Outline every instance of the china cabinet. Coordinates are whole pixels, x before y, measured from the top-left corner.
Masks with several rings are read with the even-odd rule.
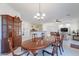
[[[0,19],[1,23],[0,22],[1,26],[1,31],[0,29],[1,33],[1,39],[0,37],[1,42],[0,47],[1,47],[0,51],[1,50],[0,52],[2,53],[6,53],[10,52],[8,40],[10,34],[11,36],[12,34],[12,47],[15,49],[21,45],[22,38],[21,35],[21,22],[22,22],[19,17],[15,17],[17,16],[13,17],[8,15],[0,15]],[[11,31],[11,34],[10,33]]]

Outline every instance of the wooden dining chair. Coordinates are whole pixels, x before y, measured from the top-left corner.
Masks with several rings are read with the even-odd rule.
[[[22,48],[20,47],[15,50],[14,50],[12,46],[12,42],[10,38],[8,40],[9,43],[9,47],[11,51],[11,54],[14,56],[19,56],[23,55],[27,53],[28,56],[29,54],[30,53],[26,51],[22,51]]]
[[[63,44],[62,46],[63,41],[62,41],[64,37],[62,36],[60,39],[60,35],[57,33],[55,33],[54,38],[55,36],[55,40],[52,44],[52,51],[50,52],[46,50],[44,50],[42,51],[43,57],[45,52],[53,56],[54,55],[56,54],[58,57],[58,49],[59,49],[61,56],[62,54],[61,47],[64,52],[63,48]]]
[[[53,42],[51,46],[46,48],[47,49],[43,49],[42,53],[44,57],[44,53],[51,54],[49,55],[54,56],[56,54],[58,57],[58,53],[57,42],[55,42],[57,41]]]
[[[41,33],[41,39],[43,40],[45,37],[45,33]]]
[[[57,57],[58,55],[58,48],[59,50],[61,55],[62,55],[61,46],[60,47],[61,44],[60,39],[60,35],[56,35],[56,42],[54,46],[55,46],[56,50]]]
[[[63,46],[63,40],[64,36],[60,36],[60,34],[58,32],[56,35],[56,40],[55,44],[52,45],[55,47],[57,56],[58,56],[58,48],[60,53],[62,56],[62,50],[64,53]]]
[[[57,51],[56,42],[55,33],[54,36],[55,37],[51,38],[55,40],[51,43],[50,48],[48,47],[44,49],[43,49],[42,53],[44,57],[44,53],[50,54],[50,55],[54,56],[55,52],[57,55]],[[53,35],[52,34],[52,36],[53,36]],[[52,46],[51,47],[51,45],[52,45]]]
[[[63,45],[64,35],[61,35],[60,38],[60,42],[59,40],[60,44],[60,47],[63,53],[64,51]]]
[[[56,36],[56,41],[54,45],[52,45],[56,47],[56,53],[58,56],[58,49],[59,49],[61,56],[63,51],[64,52],[63,46],[63,42],[64,36],[62,34],[61,37],[58,33]]]

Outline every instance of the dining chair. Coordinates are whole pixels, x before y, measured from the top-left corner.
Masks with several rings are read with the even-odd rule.
[[[64,36],[59,34],[58,32],[56,35],[56,41],[54,45],[52,45],[56,47],[56,51],[57,53],[56,54],[58,55],[58,49],[59,49],[61,56],[63,51],[64,52],[63,46],[63,42]]]
[[[10,55],[17,56],[21,56],[26,54],[26,52],[28,56],[29,54],[30,53],[25,50],[21,50],[23,49],[21,47],[18,47],[15,51],[12,46],[12,42],[11,39],[8,39],[9,45],[9,47],[11,51]]]
[[[60,38],[60,42],[59,40],[60,44],[60,47],[62,50],[63,53],[64,51],[63,45],[64,35],[61,35]]]
[[[51,47],[48,47],[42,50],[43,57],[45,54],[45,53],[50,54],[48,55],[54,56],[53,49],[53,47],[49,46]]]
[[[53,56],[55,55],[58,56],[58,41],[54,40],[56,41],[51,44],[51,48],[49,49],[47,49],[47,48],[42,51],[43,57],[45,52],[46,53],[47,53]],[[48,46],[48,48],[49,48],[49,47]]]
[[[41,39],[43,40],[45,37],[45,33],[41,33]]]
[[[54,56],[55,53],[57,53],[56,50],[56,48],[54,44],[56,44],[55,35],[54,36],[52,35],[54,37],[50,38],[54,40],[53,41],[50,46],[42,50],[42,53],[44,57],[44,53],[50,54],[50,55]]]
[[[54,55],[56,54],[58,57],[58,49],[59,49],[61,56],[62,54],[62,52],[63,50],[64,51],[63,48],[63,39],[64,37],[62,35],[60,39],[60,35],[57,33],[54,34],[55,40],[52,44],[52,48],[51,52],[46,49],[45,49],[42,51],[43,57],[45,52],[53,56]],[[62,51],[61,52],[61,48],[62,50]],[[53,39],[53,38],[52,37],[52,39]]]
[[[60,33],[56,33],[56,40],[55,44],[52,45],[56,47],[56,53],[58,56],[58,48],[60,53],[62,56],[62,52],[64,52],[63,46],[63,42],[64,36],[59,34]]]

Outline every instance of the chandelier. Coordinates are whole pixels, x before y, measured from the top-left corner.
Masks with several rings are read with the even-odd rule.
[[[46,14],[41,12],[40,3],[39,4],[38,8],[39,6],[39,10],[34,17],[36,19],[40,20],[45,18]]]

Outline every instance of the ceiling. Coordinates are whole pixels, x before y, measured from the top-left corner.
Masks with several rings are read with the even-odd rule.
[[[46,14],[45,19],[44,19],[40,21],[36,19],[34,19],[34,15],[36,15],[36,14],[39,10],[38,11],[39,7],[38,8],[39,4],[38,3],[9,3],[10,6],[20,13],[23,19],[24,20],[28,22],[32,22],[30,23],[37,22],[44,22],[42,23],[49,22],[55,22],[56,19],[60,20],[64,22],[71,22],[79,19],[79,4],[77,3],[42,3],[39,5],[41,5],[40,9],[41,7],[41,12]]]

